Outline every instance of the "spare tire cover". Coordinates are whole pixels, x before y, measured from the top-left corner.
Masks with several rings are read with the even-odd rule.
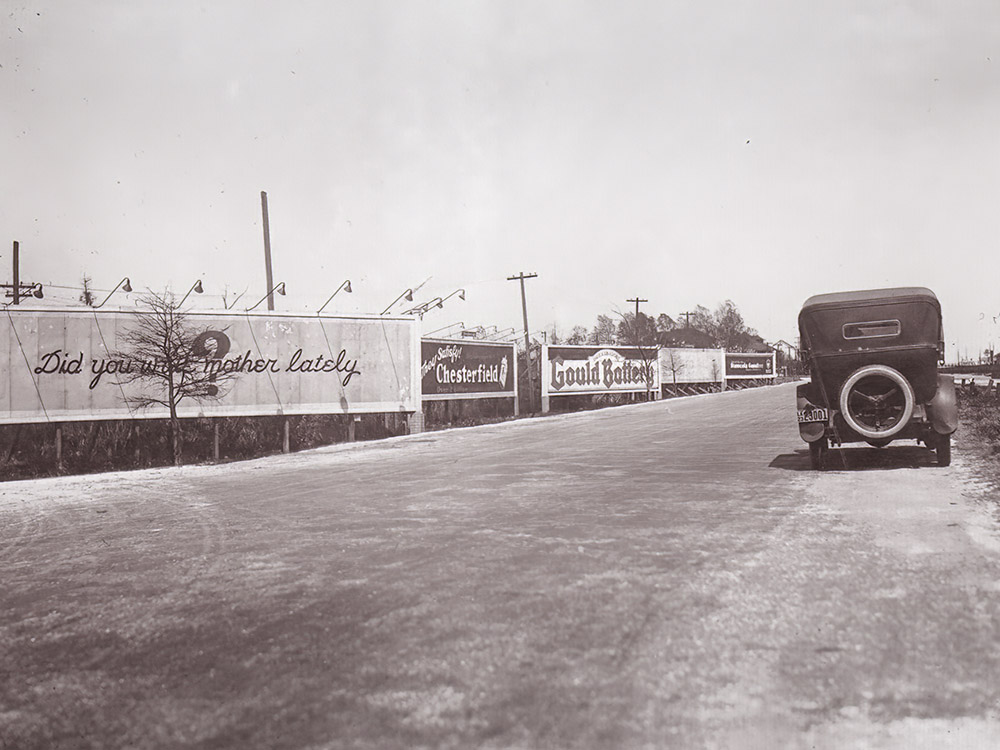
[[[869,365],[854,371],[844,382],[839,393],[839,406],[844,419],[850,427],[863,437],[874,439],[889,438],[903,430],[911,418],[915,403],[915,396],[912,386],[900,372],[886,365]]]

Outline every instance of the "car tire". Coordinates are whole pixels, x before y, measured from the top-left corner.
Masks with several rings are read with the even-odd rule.
[[[951,459],[951,435],[938,435],[935,441],[935,452],[938,466],[946,467],[950,465]]]
[[[827,455],[829,450],[827,437],[823,436],[818,440],[809,443],[810,461],[811,469],[821,471],[825,469]]]
[[[844,382],[841,388],[838,401],[842,416],[849,427],[864,438],[878,440],[891,438],[905,428],[913,414],[915,402],[915,395],[912,387],[906,378],[898,371],[888,366],[875,364],[862,367],[852,373]],[[884,430],[862,423],[852,409],[851,398],[857,386],[867,378],[882,378],[889,381],[901,392],[903,400],[902,410],[895,422]],[[863,396],[871,402],[872,396]]]

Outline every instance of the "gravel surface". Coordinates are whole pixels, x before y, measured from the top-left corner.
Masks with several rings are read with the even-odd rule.
[[[814,473],[794,423],[793,384],[334,447],[248,462],[0,484],[0,640],[0,748],[760,748],[990,748],[1000,746],[1000,550],[995,489],[961,440],[950,468],[937,468],[930,453],[912,445],[845,449],[846,469]]]

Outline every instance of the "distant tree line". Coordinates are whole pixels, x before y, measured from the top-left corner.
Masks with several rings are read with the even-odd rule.
[[[729,299],[718,306],[714,312],[700,305],[675,317],[662,313],[652,316],[641,313],[618,313],[616,317],[601,314],[592,328],[576,325],[566,334],[553,325],[547,330],[549,344],[608,345],[651,347],[657,346],[668,347],[686,346],[700,348],[724,348],[729,351],[767,351],[771,349],[753,328],[748,326],[735,303]]]

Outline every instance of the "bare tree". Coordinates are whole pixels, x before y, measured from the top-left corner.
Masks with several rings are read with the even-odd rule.
[[[640,312],[638,315],[618,312],[621,319],[618,325],[618,340],[627,342],[630,346],[656,346],[658,342],[658,335],[654,319]]]
[[[572,328],[570,335],[566,338],[566,343],[572,345],[581,345],[586,343],[588,335],[587,329],[582,326],[576,325]]]
[[[663,334],[675,329],[677,326],[677,322],[668,315],[664,313],[660,313],[656,318],[656,328],[658,333]]]
[[[746,347],[747,339],[756,335],[756,331],[748,327],[733,300],[727,300],[718,306],[714,314],[713,328],[711,332],[716,340],[716,345],[730,351],[737,351]]]
[[[82,279],[82,290],[79,299],[83,304],[89,307],[93,306],[95,302],[95,298],[90,286],[91,278],[85,274]]]
[[[177,411],[179,405],[187,398],[199,402],[217,399],[224,395],[224,387],[236,377],[238,372],[222,367],[222,357],[228,351],[229,341],[223,332],[197,330],[179,309],[174,295],[167,293],[163,295],[150,291],[140,298],[133,325],[120,336],[120,350],[114,354],[119,361],[119,382],[140,384],[138,395],[128,397],[129,405],[142,409],[161,405],[169,410],[171,440],[174,465],[181,461],[181,429]]]
[[[677,318],[678,322],[678,326],[684,329],[693,328],[709,335],[714,339],[715,335],[715,320],[710,310],[701,305],[696,305],[694,310],[680,313]],[[680,321],[683,321],[683,326],[680,326]]]
[[[616,310],[621,319],[618,328],[618,338],[630,346],[636,348],[643,363],[644,371],[650,373],[652,367],[658,367],[658,354],[655,325],[652,319],[640,312],[638,315],[623,313]],[[646,401],[651,400],[651,378],[646,376]]]
[[[591,333],[589,343],[593,345],[613,345],[617,343],[618,330],[614,321],[611,317],[603,315],[599,315],[596,324]]]
[[[677,380],[677,374],[685,368],[685,363],[678,358],[673,348],[666,348],[667,352],[665,362],[672,375],[673,384],[675,393],[676,393]]]

